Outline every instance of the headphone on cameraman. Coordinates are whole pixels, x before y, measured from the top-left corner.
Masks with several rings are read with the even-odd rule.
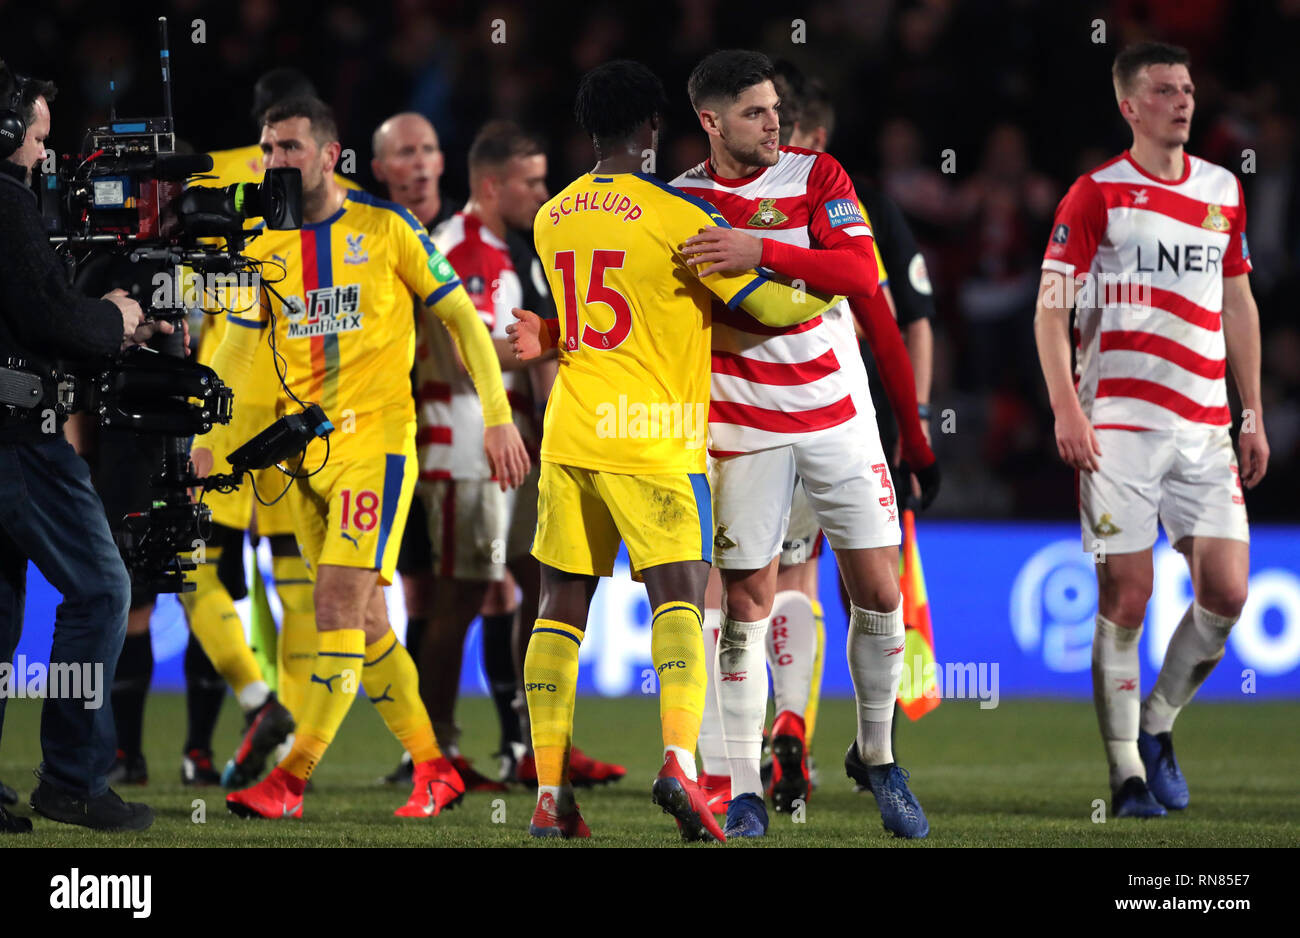
[[[7,101],[0,105],[0,159],[6,158],[15,152],[22,146],[27,130],[22,99],[27,83],[27,78],[11,73],[14,87]]]

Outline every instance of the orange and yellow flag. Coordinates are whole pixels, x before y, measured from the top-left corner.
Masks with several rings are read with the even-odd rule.
[[[915,514],[910,508],[903,512],[903,542],[900,560],[900,582],[902,594],[905,631],[904,664],[897,699],[909,719],[916,721],[939,705],[941,700],[937,680],[937,672],[930,612],[915,530]]]

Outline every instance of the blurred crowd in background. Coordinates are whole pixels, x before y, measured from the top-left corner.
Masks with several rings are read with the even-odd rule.
[[[922,245],[937,296],[933,430],[946,481],[935,514],[975,517],[1075,518],[1071,472],[1059,461],[1031,324],[1040,265],[1056,205],[1075,177],[1125,149],[1131,137],[1116,108],[1108,69],[1125,43],[1151,37],[1189,48],[1197,102],[1189,151],[1238,172],[1246,194],[1253,283],[1263,326],[1264,423],[1273,452],[1268,478],[1247,497],[1253,522],[1300,519],[1294,488],[1300,463],[1300,323],[1294,298],[1300,290],[1300,162],[1295,115],[1300,114],[1300,0],[1061,0],[818,0],[777,4],[744,0],[662,0],[652,3],[451,2],[447,0],[181,0],[152,11],[74,0],[0,0],[0,55],[19,70],[59,84],[50,146],[62,153],[79,150],[83,128],[108,116],[110,74],[118,81],[118,115],[161,114],[155,15],[169,15],[178,134],[200,151],[255,143],[258,132],[248,117],[253,83],[268,68],[288,64],[305,70],[337,113],[344,147],[355,149],[358,182],[382,195],[369,171],[371,131],[390,113],[415,109],[434,121],[447,159],[442,192],[455,202],[466,193],[465,153],[477,128],[491,118],[513,118],[547,139],[552,192],[592,165],[591,151],[570,117],[573,95],[582,72],[613,57],[640,58],[664,79],[671,106],[657,174],[666,180],[706,157],[708,148],[686,97],[686,79],[697,60],[716,48],[749,47],[788,60],[824,82],[838,111],[829,149],[856,179],[876,181],[902,206]]]

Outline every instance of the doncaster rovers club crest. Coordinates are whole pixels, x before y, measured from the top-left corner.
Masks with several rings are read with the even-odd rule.
[[[768,228],[787,221],[788,217],[775,206],[775,198],[766,198],[761,200],[757,210],[747,223],[748,227],[763,227]]]

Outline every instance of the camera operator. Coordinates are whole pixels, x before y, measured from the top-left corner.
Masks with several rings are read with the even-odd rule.
[[[108,527],[103,505],[91,486],[88,468],[64,437],[47,393],[46,399],[27,414],[17,408],[0,407],[0,661],[10,662],[20,634],[29,559],[64,598],[56,613],[50,661],[92,676],[96,696],[46,698],[42,712],[40,782],[30,798],[31,809],[50,819],[101,830],[144,830],[153,823],[153,811],[144,804],[124,803],[108,786],[106,775],[116,756],[112,712],[103,689],[112,681],[124,637],[130,593],[129,578]],[[98,300],[79,295],[69,286],[66,268],[48,242],[31,183],[32,169],[44,158],[54,84],[17,77],[0,62],[0,283],[0,361],[18,359],[49,377],[57,361],[86,366],[173,329],[168,323],[145,323],[140,306],[119,289]],[[30,831],[30,822],[0,810],[0,831]],[[5,700],[0,694],[0,730]]]

